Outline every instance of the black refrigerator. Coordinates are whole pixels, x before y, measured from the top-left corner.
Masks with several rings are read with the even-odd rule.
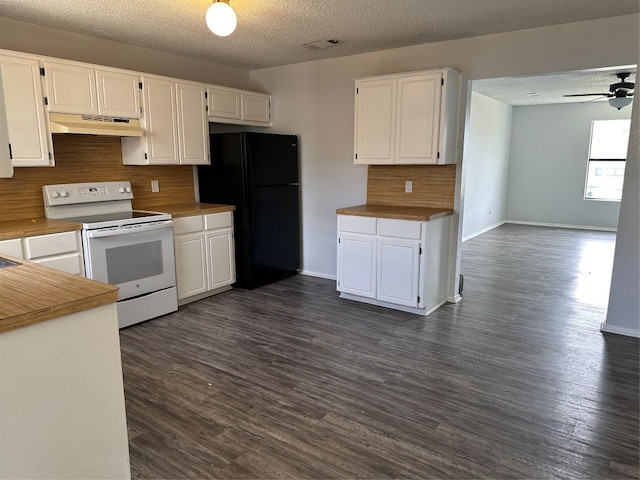
[[[300,226],[298,160],[297,136],[249,132],[210,134],[211,165],[198,167],[198,177],[200,202],[235,205],[234,226],[236,271],[236,287],[252,289],[298,273],[300,266]]]

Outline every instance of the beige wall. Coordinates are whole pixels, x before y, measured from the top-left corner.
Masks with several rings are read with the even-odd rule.
[[[0,17],[0,49],[12,50],[121,68],[213,84],[241,88],[253,89],[248,71],[240,69],[125,44],[80,34],[66,32]]]
[[[448,66],[460,71],[469,79],[491,78],[549,73],[606,66],[636,64],[639,60],[639,15],[624,16],[417,46],[251,71],[252,79],[261,87],[272,94],[274,131],[297,133],[300,137],[303,228],[303,271],[335,278],[336,268],[336,208],[366,203],[366,166],[353,166],[353,79],[357,77]]]

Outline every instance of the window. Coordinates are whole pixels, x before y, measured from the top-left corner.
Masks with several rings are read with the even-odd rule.
[[[630,128],[630,120],[625,119],[621,120],[597,120],[592,122],[591,136],[584,199],[614,201],[620,201],[622,192],[625,167]]]

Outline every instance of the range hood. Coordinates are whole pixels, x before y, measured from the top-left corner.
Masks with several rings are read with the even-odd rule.
[[[140,127],[139,120],[109,117],[86,115],[63,114],[51,113],[49,117],[50,119],[51,133],[83,134],[109,136],[132,137],[140,137],[144,136],[144,132]]]

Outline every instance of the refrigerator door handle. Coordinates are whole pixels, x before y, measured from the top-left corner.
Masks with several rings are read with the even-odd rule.
[[[287,185],[292,186],[299,186],[299,183],[290,183]]]

